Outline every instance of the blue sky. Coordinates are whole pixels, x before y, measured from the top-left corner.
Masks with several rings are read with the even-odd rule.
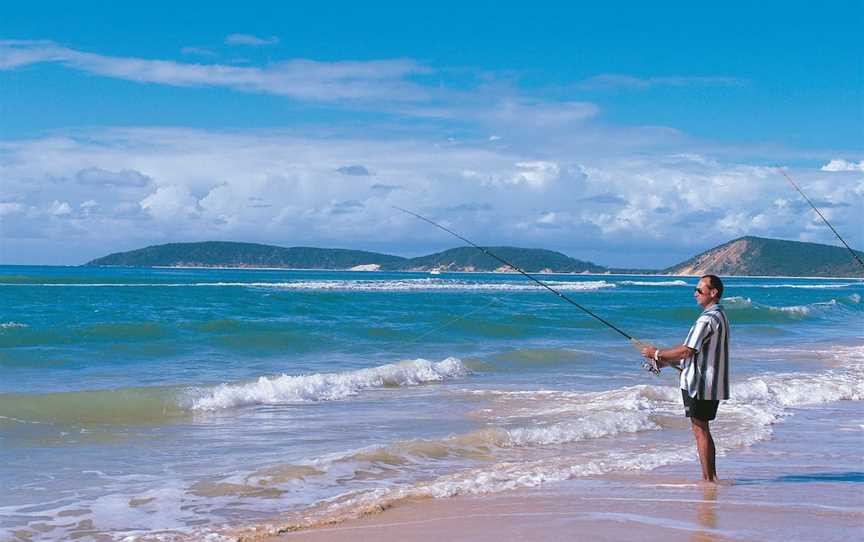
[[[840,1],[818,6],[809,2],[726,3],[720,7],[681,2],[609,2],[601,6],[564,3],[439,2],[421,7],[396,2],[304,4],[283,2],[83,3],[73,10],[57,2],[4,6],[0,35],[0,263],[76,264],[105,253],[165,242],[215,239],[372,249],[411,256],[455,245],[438,232],[393,215],[392,204],[412,208],[444,221],[481,243],[544,247],[608,265],[665,266],[734,237],[748,234],[833,243],[832,236],[804,207],[773,166],[785,166],[856,247],[864,245],[860,214],[864,207],[864,55],[860,37],[864,3]]]

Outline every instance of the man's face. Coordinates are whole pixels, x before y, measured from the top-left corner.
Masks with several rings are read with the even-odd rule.
[[[709,281],[707,278],[702,278],[698,283],[694,291],[694,296],[696,301],[700,306],[704,307],[713,301],[715,290],[711,289]]]

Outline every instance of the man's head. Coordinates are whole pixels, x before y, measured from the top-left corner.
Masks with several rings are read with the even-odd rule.
[[[722,296],[723,292],[723,284],[719,277],[715,275],[703,275],[700,279],[694,291],[694,296],[698,304],[704,308],[717,303]]]

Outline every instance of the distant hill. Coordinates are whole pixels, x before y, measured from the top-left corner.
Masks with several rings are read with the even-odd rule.
[[[297,247],[287,248],[262,244],[210,241],[191,243],[172,243],[112,254],[87,262],[87,266],[114,266],[137,267],[171,266],[198,267],[267,267],[305,269],[347,269],[360,265],[376,265],[382,268],[398,269],[406,259],[402,257],[356,250]]]
[[[306,269],[338,269],[440,271],[495,271],[502,267],[501,263],[471,247],[462,247],[426,256],[408,259],[402,257],[365,251],[304,247],[287,248],[260,244],[212,241],[192,243],[175,243],[152,246],[136,250],[111,254],[88,262],[86,266],[169,267],[263,267]],[[510,247],[489,247],[493,252],[528,271],[577,272],[606,272],[605,267],[571,258],[561,253],[547,250]]]
[[[581,272],[600,273],[606,272],[607,268],[588,262],[575,259],[558,252],[541,249],[532,249],[501,246],[503,247],[485,247],[490,251],[527,272],[548,272],[577,273]],[[409,259],[403,263],[403,269],[423,271],[435,270],[446,271],[512,271],[508,266],[472,247],[460,247],[429,255]]]
[[[460,247],[425,256],[410,258],[365,251],[307,247],[286,247],[248,243],[210,241],[191,243],[172,243],[112,254],[87,262],[87,266],[166,267],[262,267],[304,269],[417,271],[510,271],[505,265],[472,247]],[[645,274],[698,275],[709,273],[727,276],[744,275],[789,276],[847,276],[864,277],[864,271],[845,248],[813,243],[806,243],[748,236],[733,240],[704,252],[679,264],[660,271],[612,269],[586,261],[575,259],[556,251],[511,247],[488,247],[490,251],[529,272],[583,273],[636,272]]]
[[[688,275],[716,274],[721,275],[805,276],[851,276],[860,277],[864,276],[864,270],[845,248],[821,244],[746,236],[727,242],[662,271],[663,274]],[[863,259],[864,252],[856,251]]]

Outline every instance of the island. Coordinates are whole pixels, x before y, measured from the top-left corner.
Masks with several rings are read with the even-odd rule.
[[[514,271],[500,261],[472,247],[460,247],[412,258],[366,251],[336,248],[288,247],[251,243],[222,241],[170,243],[110,254],[87,262],[85,266],[264,268],[368,271],[461,272],[510,272]],[[667,269],[628,269],[609,267],[574,258],[553,250],[504,246],[485,247],[492,253],[530,273],[612,274],[616,273],[676,275],[700,275],[710,273],[725,276],[743,276],[864,277],[864,269],[845,248],[823,244],[745,236],[714,247]],[[864,252],[856,251],[863,259]]]

